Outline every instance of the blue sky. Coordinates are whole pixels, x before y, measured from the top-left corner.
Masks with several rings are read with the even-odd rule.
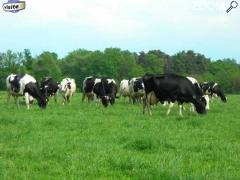
[[[34,56],[44,51],[53,51],[59,54],[60,58],[66,55],[71,51],[80,48],[92,50],[102,50],[108,47],[118,47],[125,50],[135,51],[135,52],[159,49],[171,55],[183,50],[192,50],[201,53],[214,60],[224,58],[233,58],[240,62],[240,6],[232,11],[228,14],[225,12],[231,1],[227,0],[142,0],[69,0],[62,1],[52,0],[31,1],[26,0],[27,6],[25,10],[15,14],[4,12],[1,8],[0,13],[0,29],[1,35],[0,52],[10,49],[17,51],[21,51],[26,48],[30,49]],[[0,0],[1,4],[8,0]]]

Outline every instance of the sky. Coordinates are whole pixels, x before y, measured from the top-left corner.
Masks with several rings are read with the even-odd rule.
[[[239,0],[239,7],[235,8],[227,14],[226,10],[230,5],[231,0],[130,0],[40,0],[26,0],[26,9],[17,13],[4,12],[2,8],[0,10],[0,30],[1,34],[0,45],[0,53],[9,49],[16,51],[21,51],[24,49],[30,49],[34,57],[44,51],[49,51],[56,52],[60,58],[72,51],[81,48],[91,50],[103,50],[108,47],[115,47],[136,52],[159,49],[168,54],[172,55],[183,50],[193,50],[206,56],[214,60],[226,58],[233,58],[240,62],[240,0]],[[8,0],[0,0],[1,5]]]

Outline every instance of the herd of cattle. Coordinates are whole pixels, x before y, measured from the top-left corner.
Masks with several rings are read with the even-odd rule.
[[[182,116],[183,103],[191,103],[191,111],[195,110],[200,114],[205,114],[209,108],[209,100],[215,96],[220,97],[223,102],[227,101],[222,89],[216,82],[208,82],[200,83],[195,79],[191,77],[186,77],[173,74],[145,74],[143,77],[133,78],[129,80],[121,80],[119,87],[113,78],[97,77],[93,76],[84,78],[82,93],[83,91],[82,100],[83,101],[87,98],[88,102],[93,101],[100,103],[106,107],[110,104],[113,105],[118,97],[128,97],[130,103],[143,103],[143,114],[147,108],[149,114],[151,114],[151,106],[158,104],[168,104],[168,109],[167,114],[169,114],[175,102],[177,102],[179,106],[179,112]],[[6,85],[8,93],[8,103],[11,96],[13,96],[19,108],[19,104],[18,100],[19,96],[24,96],[27,108],[28,109],[35,98],[40,108],[46,108],[50,97],[53,96],[56,102],[57,95],[62,93],[63,100],[63,104],[70,102],[73,95],[76,91],[76,83],[74,79],[69,78],[65,78],[59,83],[51,77],[47,77],[43,78],[39,86],[35,78],[27,74],[23,75],[11,74],[6,79]]]

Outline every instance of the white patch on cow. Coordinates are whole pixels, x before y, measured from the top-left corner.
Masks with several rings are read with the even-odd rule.
[[[198,85],[198,82],[195,78],[191,77],[187,77],[187,79],[191,81],[193,85],[194,84],[197,83]]]
[[[218,87],[218,83],[215,83],[213,86],[214,89],[217,85]]]
[[[115,80],[113,79],[107,79],[107,83],[109,84],[112,83],[116,84]]]
[[[208,95],[204,95],[203,97],[205,98],[206,102],[206,109],[209,110],[210,110],[210,108],[209,103],[210,99]]]
[[[9,76],[9,80],[11,83],[14,79],[16,75],[17,74],[12,74]]]
[[[101,82],[101,79],[97,78],[96,78],[94,82],[94,85],[96,85],[96,84]]]
[[[20,80],[19,82],[20,86],[19,94],[23,95],[24,90],[26,85],[30,83],[36,83],[36,79],[33,77],[27,74],[25,74]]]

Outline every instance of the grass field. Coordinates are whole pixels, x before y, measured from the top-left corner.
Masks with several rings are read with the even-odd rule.
[[[0,93],[0,179],[126,179],[240,179],[240,96],[233,95],[228,97],[228,103],[224,104],[217,100],[211,105],[211,110],[207,115],[201,116],[185,110],[182,117],[178,117],[178,109],[176,105],[170,117],[165,115],[167,107],[154,107],[153,116],[142,115],[142,105],[131,105],[122,99],[117,101],[114,106],[108,108],[80,102],[80,93],[73,97],[73,101],[71,105],[62,106],[59,101],[56,105],[52,100],[46,110],[40,110],[36,105],[27,111],[23,104],[18,111],[13,102],[7,107],[5,93]]]

